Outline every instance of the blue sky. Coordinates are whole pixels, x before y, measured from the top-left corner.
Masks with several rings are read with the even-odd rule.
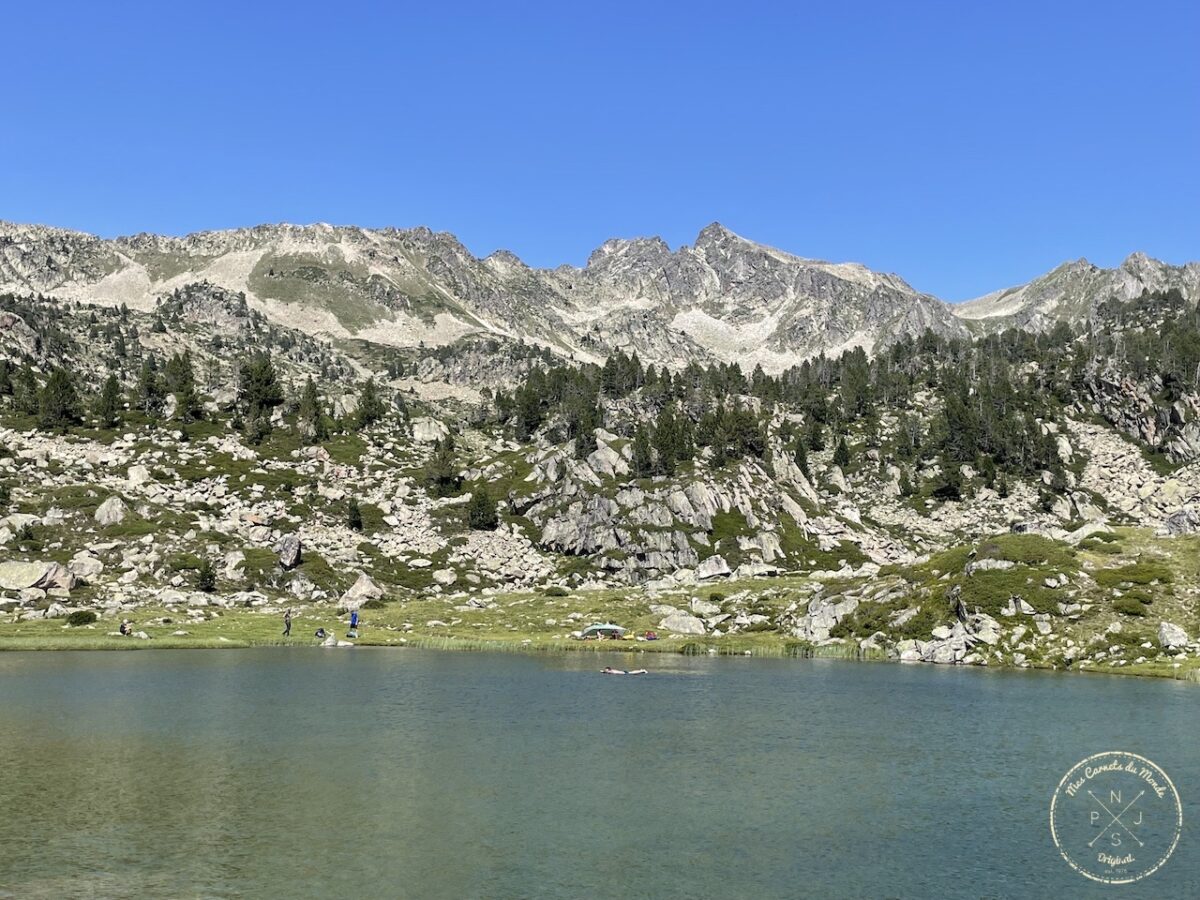
[[[0,218],[67,226],[110,236],[141,231],[175,233],[278,221],[433,227],[454,232],[479,256],[505,246],[535,265],[579,264],[607,237],[658,234],[678,246],[715,219],[746,236],[804,256],[857,261],[904,276],[918,288],[956,301],[1028,279],[1069,258],[1113,266],[1134,249],[1177,263],[1200,258],[1200,6],[1194,2],[827,3],[377,4],[294,3],[29,3],[5,7],[4,125],[0,129]]]

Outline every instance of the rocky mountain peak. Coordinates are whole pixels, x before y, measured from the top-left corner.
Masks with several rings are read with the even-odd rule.
[[[672,255],[669,245],[660,236],[627,239],[617,238],[606,240],[590,255],[585,268],[602,267],[614,258],[625,258],[632,257],[655,261]]]
[[[512,267],[525,268],[529,267],[514,253],[506,249],[498,249],[484,259],[490,261]]]
[[[706,249],[712,247],[726,246],[732,242],[752,243],[741,237],[715,220],[700,231],[694,245],[698,249]]]
[[[1118,268],[1143,279],[1149,279],[1154,278],[1156,274],[1166,268],[1166,264],[1154,259],[1141,251],[1131,252],[1122,262]]]
[[[661,237],[613,238],[599,245],[582,268],[534,269],[502,249],[481,260],[452,234],[426,227],[367,229],[356,226],[273,224],[177,237],[143,234],[109,240],[62,229],[0,222],[0,291],[43,294],[68,300],[151,310],[158,299],[191,282],[206,281],[245,298],[250,307],[279,323],[324,335],[361,338],[395,346],[444,346],[472,333],[510,336],[597,361],[617,349],[636,350],[645,362],[679,367],[691,361],[718,359],[777,372],[819,353],[836,354],[853,345],[879,351],[904,334],[920,334],[927,326],[944,335],[966,336],[963,319],[981,321],[984,328],[1047,328],[1059,319],[1078,321],[1107,299],[1131,300],[1147,291],[1176,289],[1193,301],[1200,296],[1200,264],[1174,267],[1135,252],[1116,269],[1100,269],[1084,259],[1066,263],[1038,279],[955,308],[914,290],[898,276],[876,272],[858,263],[835,263],[800,257],[742,237],[717,221],[701,229],[694,244],[674,251]]]

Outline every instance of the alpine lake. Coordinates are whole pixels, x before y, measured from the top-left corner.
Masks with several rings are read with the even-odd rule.
[[[808,659],[711,658],[668,655],[458,653],[411,649],[262,648],[230,651],[0,653],[0,898],[151,897],[423,898],[1170,897],[1200,896],[1200,846],[1193,827],[1200,813],[1200,696],[1195,685],[1165,680]],[[1150,876],[1120,888],[1093,882],[1069,867],[1050,836],[1050,800],[1065,773],[1085,756],[1125,749],[1151,759],[1169,774],[1183,802],[1183,831],[1172,857]],[[649,670],[645,676],[610,677],[598,671],[603,664]]]

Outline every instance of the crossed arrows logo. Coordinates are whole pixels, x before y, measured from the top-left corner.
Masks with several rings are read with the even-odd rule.
[[[1126,825],[1121,819],[1144,795],[1146,791],[1141,791],[1135,798],[1118,813],[1113,813],[1111,809],[1090,790],[1088,792],[1089,796],[1110,816],[1110,820],[1100,833],[1089,842],[1088,846],[1091,847],[1116,824],[1140,846],[1145,845]],[[1136,824],[1140,824],[1140,813],[1139,820]],[[1098,812],[1093,815],[1098,816]]]
[[[1129,884],[1153,874],[1169,860],[1180,841],[1184,816],[1178,792],[1166,772],[1148,758],[1126,751],[1108,751],[1087,756],[1066,772],[1050,799],[1050,824],[1052,841],[1067,864],[1077,873],[1098,883]]]

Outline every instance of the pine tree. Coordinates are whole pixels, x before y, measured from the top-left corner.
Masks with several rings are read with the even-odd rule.
[[[676,459],[681,462],[688,461],[694,458],[695,450],[694,428],[691,420],[686,414],[676,418]]]
[[[434,444],[433,452],[424,468],[424,480],[435,496],[442,497],[449,496],[455,493],[461,485],[461,476],[458,472],[454,460],[454,446],[452,438],[448,437]]]
[[[209,559],[205,558],[197,572],[196,583],[197,590],[202,592],[211,593],[216,590],[216,572],[212,563]]]
[[[328,439],[328,428],[314,380],[309,376],[306,381],[300,401],[297,416],[298,425],[301,435],[307,440],[318,444]]]
[[[519,389],[516,396],[517,438],[521,441],[528,441],[542,424],[544,416],[542,405],[542,388],[540,376],[535,379],[534,374],[541,375],[541,369],[533,369],[530,374],[530,378],[523,387]]]
[[[144,359],[139,375],[136,404],[148,417],[155,418],[161,413],[163,396],[154,357],[150,355]]]
[[[797,466],[806,478],[811,478],[809,467],[808,456],[806,447],[803,441],[798,441],[796,445],[794,456],[794,460]]]
[[[669,407],[664,407],[660,412],[656,420],[653,436],[653,446],[656,456],[656,469],[659,474],[670,476],[675,474],[678,457],[678,431],[676,420]]]
[[[55,368],[50,373],[39,394],[38,426],[45,430],[64,430],[79,419],[79,402],[73,381],[67,369]]]
[[[639,424],[635,432],[632,444],[632,468],[634,476],[638,478],[650,477],[653,470],[653,464],[650,439],[645,424]]]
[[[19,413],[26,415],[37,415],[40,408],[40,401],[38,384],[33,369],[26,364],[18,372],[13,387],[14,406]]]
[[[989,455],[984,455],[980,461],[980,474],[986,487],[990,488],[994,487],[997,475],[996,465],[994,459]]]
[[[364,384],[359,396],[356,414],[356,423],[359,428],[365,428],[381,420],[386,412],[386,408],[383,402],[379,397],[374,377],[370,377]]]
[[[820,451],[824,450],[826,445],[823,425],[817,419],[811,419],[806,427],[805,437],[809,450],[816,451]]]
[[[269,419],[270,411],[283,402],[283,392],[277,374],[269,355],[264,352],[259,352],[242,365],[239,375],[237,401],[245,416],[252,419],[265,414]]]
[[[564,400],[568,438],[574,441],[575,459],[585,459],[595,449],[594,430],[601,425],[599,403],[599,398],[592,386],[580,386],[576,385],[569,390]]]
[[[960,500],[962,496],[963,480],[959,465],[944,454],[938,461],[942,471],[940,483],[933,492],[934,497],[944,500]]]
[[[194,371],[190,351],[186,351],[182,354],[173,354],[165,366],[164,377],[166,392],[175,395],[176,404],[175,417],[183,422],[192,421],[200,411],[199,399],[195,386]]]
[[[111,426],[119,422],[121,407],[121,392],[119,382],[115,374],[110,374],[106,380],[98,397],[95,408],[95,413],[102,426]]]
[[[469,528],[476,530],[495,530],[499,522],[495,501],[486,486],[482,486],[471,491],[467,510]]]
[[[283,402],[282,387],[270,358],[264,351],[256,354],[240,368],[237,398],[238,407],[245,415],[244,432],[247,440],[254,445],[260,442],[271,432],[271,411]]]
[[[257,415],[252,416],[244,421],[243,434],[249,444],[258,445],[271,434],[272,428],[270,420],[261,410]]]
[[[833,463],[843,469],[849,465],[850,461],[850,455],[848,446],[844,437],[840,438],[833,455]]]

